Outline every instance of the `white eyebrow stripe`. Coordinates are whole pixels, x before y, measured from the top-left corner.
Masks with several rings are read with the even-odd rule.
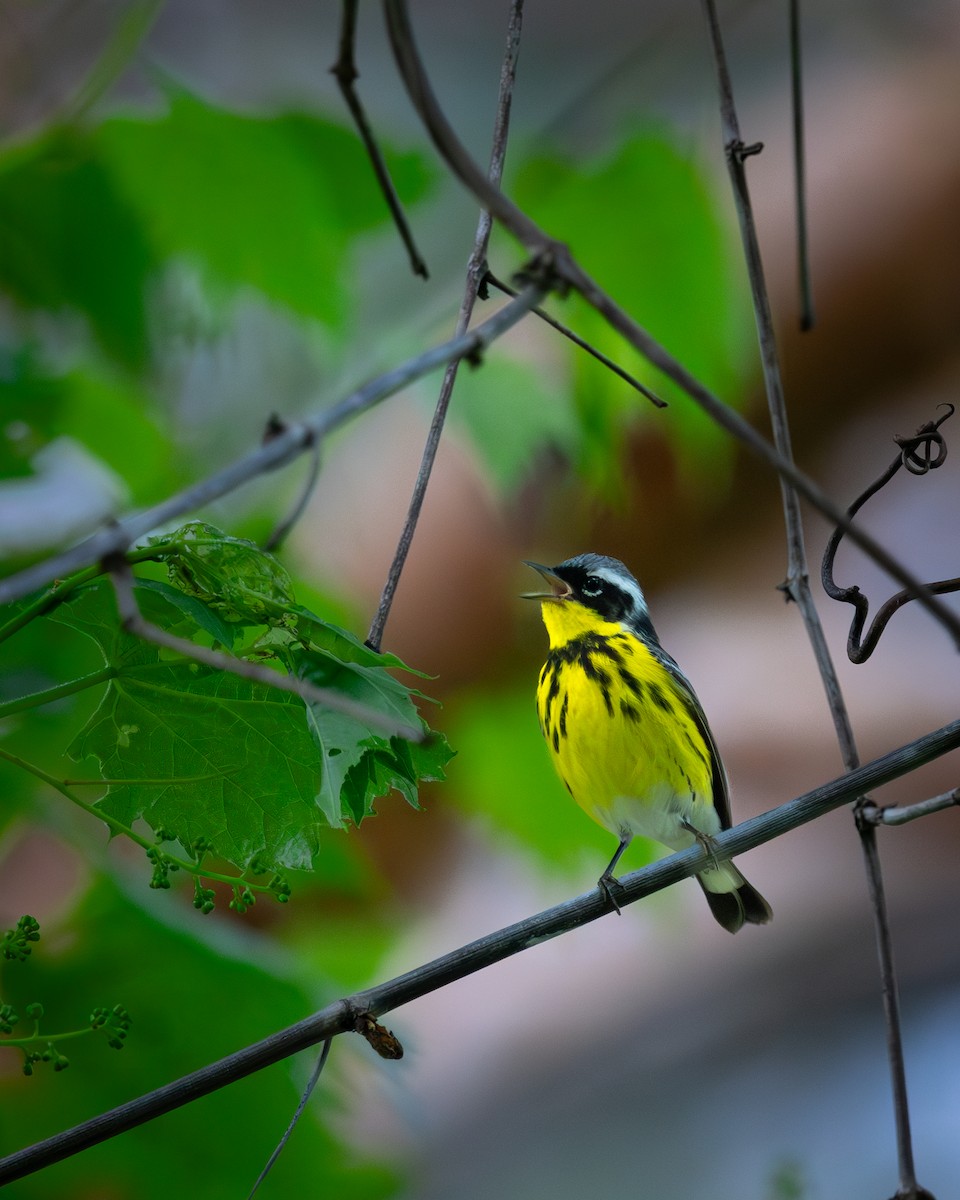
[[[618,588],[622,592],[629,596],[633,602],[632,613],[647,615],[648,611],[644,595],[639,585],[635,580],[616,570],[601,566],[589,571],[589,574],[595,575]]]

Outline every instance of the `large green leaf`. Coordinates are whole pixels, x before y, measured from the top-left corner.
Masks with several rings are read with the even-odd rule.
[[[98,807],[130,826],[140,815],[156,830],[166,830],[187,847],[204,838],[214,853],[244,869],[257,857],[264,865],[305,868],[314,865],[323,820],[314,802],[320,776],[316,753],[304,720],[303,703],[296,696],[187,660],[172,659],[157,647],[123,632],[101,584],[85,589],[58,611],[58,618],[94,638],[115,672],[97,711],[68,749],[74,759],[97,758],[104,779],[130,781],[111,783]],[[174,628],[168,601],[157,593],[140,591],[140,608],[148,620]]]
[[[265,869],[314,867],[322,831],[372,815],[377,799],[394,789],[415,806],[420,779],[440,779],[451,752],[441,735],[429,732],[417,709],[418,694],[388,673],[386,667],[401,660],[372,651],[346,630],[331,626],[295,602],[289,577],[279,561],[247,541],[228,537],[212,526],[195,523],[151,541],[146,550],[166,563],[170,582],[142,578],[134,588],[141,613],[150,623],[190,643],[231,647],[259,664],[274,660],[293,676],[343,696],[362,710],[354,715],[203,664],[126,633],[120,625],[111,586],[104,579],[82,587],[52,615],[95,641],[112,673],[99,706],[68,748],[74,759],[95,758],[108,789],[97,805],[105,815],[130,827],[139,819],[190,848],[200,841],[213,853],[245,870],[255,860]],[[388,727],[423,731],[424,741],[411,746]]]

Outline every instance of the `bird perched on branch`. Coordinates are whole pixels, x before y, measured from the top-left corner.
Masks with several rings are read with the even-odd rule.
[[[635,834],[649,837],[677,851],[699,842],[710,849],[715,835],[731,825],[726,774],[700,703],[681,669],[659,644],[640,584],[619,559],[584,553],[550,568],[528,561],[550,588],[524,597],[539,600],[550,648],[539,678],[537,706],[541,727],[559,776],[575,801],[588,815],[619,838],[618,848],[598,883],[618,912],[612,889],[615,867]],[[716,859],[697,876],[715,919],[728,931],[737,932],[745,922],[763,924],[773,916],[769,905],[731,862]]]

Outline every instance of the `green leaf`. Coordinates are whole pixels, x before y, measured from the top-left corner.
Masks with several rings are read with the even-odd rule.
[[[135,592],[152,591],[160,595],[173,607],[179,610],[194,626],[207,632],[214,641],[228,648],[233,646],[237,632],[236,627],[228,624],[208,605],[195,596],[190,595],[159,580],[138,578],[135,585]]]
[[[426,678],[425,674],[415,670],[393,654],[374,651],[350,631],[319,618],[307,609],[300,606],[291,606],[290,612],[298,618],[296,629],[298,636],[313,648],[327,653],[339,660],[365,666],[375,666],[399,668],[416,675]]]
[[[97,640],[106,662],[116,670],[98,709],[68,749],[73,758],[96,757],[104,778],[132,781],[110,785],[98,807],[128,825],[142,816],[154,830],[166,829],[186,847],[204,837],[214,853],[244,870],[255,857],[272,868],[313,866],[318,850],[323,819],[314,801],[321,775],[317,755],[304,719],[303,703],[298,697],[189,661],[165,661],[165,651],[122,632],[106,582],[82,590],[56,612],[56,618]],[[170,603],[158,593],[141,589],[141,608],[146,619],[170,627]]]
[[[146,396],[127,378],[119,379],[89,368],[56,375],[45,370],[30,351],[22,351],[3,364],[0,374],[0,476],[33,474],[32,461],[37,451],[54,439],[68,437],[81,443],[126,483],[131,499],[138,504],[152,501],[177,478],[172,444],[152,417]]]
[[[389,220],[387,211],[357,136],[342,125],[303,114],[257,117],[228,112],[209,105],[172,84],[167,87],[168,110],[161,118],[111,118],[96,135],[105,160],[133,208],[137,210],[160,257],[185,256],[203,265],[214,279],[230,286],[252,286],[298,313],[334,326],[342,323],[348,298],[344,291],[346,258],[352,236]],[[416,155],[390,156],[398,191],[408,204],[425,193],[430,175],[422,160]]]
[[[341,794],[347,773],[368,753],[369,730],[353,718],[342,713],[315,705],[307,705],[307,724],[323,763],[322,776],[317,801],[329,825],[334,828],[342,828],[344,823]]]
[[[420,778],[440,779],[451,752],[442,736],[432,733],[423,745],[410,745],[339,711],[173,654],[122,631],[109,582],[101,580],[83,587],[54,613],[55,618],[95,640],[113,674],[98,708],[67,749],[75,760],[94,756],[109,787],[97,804],[104,813],[130,827],[140,818],[189,847],[202,839],[213,853],[244,870],[255,857],[269,869],[313,867],[322,830],[372,814],[375,800],[395,788],[415,806]],[[157,580],[139,579],[134,590],[145,619],[185,640],[206,638],[232,646],[242,625],[270,622],[251,644],[254,652],[275,657],[292,675],[341,694],[396,725],[427,730],[417,711],[416,693],[388,673],[382,662],[400,661],[370,651],[346,631],[327,626],[293,602],[289,579],[278,562],[251,544],[221,534],[211,526],[195,524],[153,542],[174,578],[187,584],[189,593]],[[300,640],[303,629],[362,661],[343,661]]]
[[[75,128],[56,128],[30,144],[17,146],[0,154],[0,226],[4,231],[4,251],[0,258],[0,288],[22,306],[57,313],[69,310],[83,314],[104,350],[127,368],[141,368],[147,357],[145,302],[147,278],[157,264],[153,248],[144,234],[138,214],[99,155],[96,134]]]
[[[339,786],[339,813],[357,823],[375,811],[374,800],[397,789],[413,807],[418,807],[417,786],[421,779],[435,780],[444,778],[443,766],[453,755],[444,737],[434,731],[421,743],[410,743],[399,737],[389,738],[348,717],[315,704],[310,704],[311,728],[326,765],[331,766],[330,748],[340,743],[344,750],[333,758],[332,766]],[[332,688],[400,724],[426,729],[413,698],[421,693],[412,691],[381,668],[338,662],[327,655],[297,649],[289,655],[294,673],[320,687]],[[333,790],[325,796],[325,805],[333,806]]]
[[[230,537],[211,525],[193,521],[171,534],[149,539],[149,544],[164,548],[171,583],[218,612],[228,621],[244,624],[265,624],[294,606],[293,590],[289,575],[277,559],[250,542]]]

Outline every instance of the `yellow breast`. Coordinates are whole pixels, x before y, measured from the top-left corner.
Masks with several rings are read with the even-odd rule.
[[[542,610],[552,645],[538,682],[537,703],[541,726],[559,775],[576,802],[595,821],[619,835],[628,831],[671,843],[682,819],[698,827],[713,823],[713,768],[710,751],[691,712],[690,703],[663,662],[636,636],[618,623],[603,622],[579,604],[546,602]]]

